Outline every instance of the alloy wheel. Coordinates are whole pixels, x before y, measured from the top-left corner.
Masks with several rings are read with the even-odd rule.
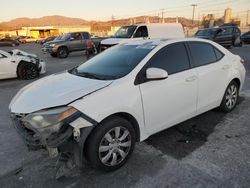
[[[131,146],[131,136],[129,131],[124,127],[119,126],[113,128],[104,135],[99,146],[99,158],[102,163],[107,166],[114,166],[120,164],[127,156],[130,150]]]
[[[228,88],[226,94],[226,106],[230,109],[234,108],[237,102],[238,96],[238,90],[236,86],[237,85],[232,84],[234,85],[232,85],[229,87]]]

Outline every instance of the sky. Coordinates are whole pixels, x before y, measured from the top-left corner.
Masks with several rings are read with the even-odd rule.
[[[110,20],[112,15],[116,19],[124,18],[143,15],[158,15],[164,8],[164,17],[184,16],[188,18],[192,18],[192,9],[191,4],[196,4],[195,19],[206,13],[223,14],[225,8],[231,7],[233,9],[233,13],[242,15],[245,14],[248,9],[250,10],[250,0],[87,0],[16,0],[0,0],[0,5],[1,9],[0,14],[0,22],[7,21],[15,18],[22,17],[38,18],[43,16],[58,15],[80,18],[88,20],[92,20],[103,21]]]

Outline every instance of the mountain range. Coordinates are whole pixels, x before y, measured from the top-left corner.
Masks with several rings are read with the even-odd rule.
[[[91,24],[100,25],[113,25],[120,26],[126,24],[130,24],[132,20],[128,19],[124,19],[109,21],[103,22],[89,21],[79,18],[74,18],[56,15],[52,16],[46,16],[39,18],[26,18],[28,17],[18,18],[14,19],[7,22],[1,22],[0,25],[0,30],[11,30],[20,29],[21,27],[30,26],[58,26],[83,25],[93,25]],[[144,22],[146,18],[150,22],[155,22],[159,21],[160,18],[156,16],[151,17],[143,16],[139,16],[141,17],[136,17],[132,19],[137,21],[135,22]],[[190,19],[182,18],[178,18],[179,22],[183,24],[185,26],[190,26],[192,21]],[[165,18],[165,22],[175,22],[177,18]]]

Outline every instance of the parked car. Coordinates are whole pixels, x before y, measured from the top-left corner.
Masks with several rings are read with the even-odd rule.
[[[93,49],[94,47],[94,45],[90,37],[90,34],[87,32],[70,32],[72,33],[68,33],[62,36],[59,40],[57,39],[50,42],[45,43],[42,49],[42,51],[46,53],[46,52],[51,54],[52,57],[66,58],[69,54],[69,53],[77,51],[84,51],[82,50],[88,51]]]
[[[123,26],[110,38],[101,41],[101,45],[97,47],[98,51],[102,51],[112,46],[133,40],[145,39],[164,38],[184,38],[185,36],[183,28],[181,24],[177,23],[171,23],[159,24],[153,23],[155,24],[147,24],[129,25]]]
[[[250,44],[250,31],[247,32],[243,34],[242,33],[241,40],[242,42],[246,44]]]
[[[58,37],[54,36],[50,36],[50,37],[45,38],[38,41],[39,44],[44,44],[44,43],[52,41],[56,39]]]
[[[23,79],[31,79],[35,78],[39,76],[39,74],[44,74],[46,71],[46,63],[36,58],[32,55],[20,50],[14,50],[10,52],[9,53],[4,51],[0,50],[0,79],[16,78],[17,77]]]
[[[16,40],[8,38],[3,38],[5,39],[0,39],[0,46],[18,46],[20,43]]]
[[[28,36],[21,38],[18,40],[22,43],[34,43],[38,41],[39,39],[32,36]]]
[[[87,159],[93,167],[106,171],[111,171],[120,168],[129,158],[133,151],[136,141],[143,141],[151,135],[212,109],[218,107],[225,112],[231,112],[237,104],[239,92],[244,84],[246,70],[243,65],[244,61],[237,55],[233,54],[221,46],[211,41],[200,39],[184,38],[182,39],[162,39],[133,41],[113,47],[101,53],[79,66],[68,71],[46,77],[32,83],[20,90],[12,100],[9,106],[14,124],[17,130],[24,139],[27,146],[32,149],[46,148],[54,152],[67,153],[68,161],[74,161],[79,165],[83,165],[83,159]]]
[[[234,26],[224,26],[222,27],[214,28],[198,30],[195,35],[195,37],[212,40],[222,45],[223,46],[228,48],[232,46],[239,46],[241,43],[240,37],[241,33],[240,29],[238,27]]]

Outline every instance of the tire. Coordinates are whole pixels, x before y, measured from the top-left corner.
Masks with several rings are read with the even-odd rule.
[[[69,53],[68,49],[65,47],[60,47],[57,52],[57,56],[60,58],[67,58]]]
[[[27,80],[33,79],[37,77],[38,77],[39,73],[36,65],[32,63],[26,62],[22,63],[18,66],[17,74],[18,72],[18,77],[22,79]]]
[[[57,57],[57,53],[51,53],[50,55],[53,57]]]
[[[226,90],[224,95],[220,106],[219,109],[224,112],[229,112],[233,110],[236,106],[238,101],[239,95],[239,88],[238,84],[234,81],[231,81]]]
[[[119,168],[124,165],[131,155],[133,151],[135,143],[135,132],[133,127],[130,122],[122,118],[118,117],[114,117],[100,124],[91,134],[87,140],[85,146],[85,156],[86,158],[94,168],[104,171],[113,171]],[[116,135],[117,132],[117,137]]]

